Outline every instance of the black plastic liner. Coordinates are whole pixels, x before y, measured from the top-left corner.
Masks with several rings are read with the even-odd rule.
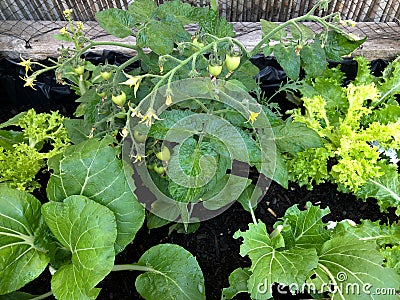
[[[21,111],[33,108],[39,112],[53,110],[57,110],[66,115],[76,106],[75,100],[77,97],[68,85],[60,85],[56,81],[54,72],[47,72],[40,75],[35,82],[35,89],[23,87],[24,82],[21,78],[25,77],[25,68],[19,65],[18,62],[2,58],[0,60],[0,121],[4,121]],[[251,62],[260,69],[255,79],[260,82],[260,86],[266,97],[271,97],[287,79],[286,75],[274,57],[266,57],[263,55],[257,55],[251,58]],[[106,63],[120,65],[132,57],[118,52],[117,52],[104,50],[101,54],[90,52],[83,54],[84,58],[96,65]],[[349,81],[355,78],[357,71],[357,62],[351,59],[346,59],[340,64]],[[388,62],[382,59],[378,59],[371,62],[371,70],[373,74],[377,76],[381,75]],[[286,99],[284,94],[278,95],[273,100],[285,106]],[[141,66],[139,62],[136,62],[126,70],[137,68]],[[338,63],[329,62],[331,66],[338,65]],[[44,61],[43,64],[48,64],[48,61]],[[38,66],[33,65],[33,68]]]

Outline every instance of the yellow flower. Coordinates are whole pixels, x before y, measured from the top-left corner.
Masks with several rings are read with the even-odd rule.
[[[34,77],[28,77],[22,78],[24,77],[19,77],[25,81],[24,87],[30,87],[35,90],[37,90],[34,87],[34,81],[37,79]]]
[[[132,119],[134,117],[144,118],[143,117],[143,116],[139,110],[138,106],[137,108],[133,109],[131,108],[132,113],[131,114]]]
[[[154,109],[150,108],[145,115],[144,115],[139,123],[145,123],[147,127],[150,127],[153,123],[153,119],[157,120],[161,120],[160,119],[155,112]]]
[[[259,115],[260,115],[261,111],[260,109],[260,112],[256,113],[256,112],[249,111],[250,113],[249,117],[247,121],[248,122],[252,123],[250,124],[254,124],[254,123]]]
[[[139,154],[136,155],[132,157],[136,160],[133,161],[133,163],[139,162],[143,161],[141,160],[147,156],[143,156]]]
[[[170,106],[172,103],[172,99],[171,94],[168,94],[166,98],[166,100],[165,104],[168,106]]]
[[[81,21],[77,21],[76,23],[77,27],[78,30],[81,31],[85,30],[87,28],[85,28],[83,23]]]
[[[140,86],[141,78],[140,76],[134,76],[124,73],[124,74],[128,79],[124,82],[123,82],[119,84],[129,85],[129,87],[135,86],[134,87],[134,94],[136,99],[136,94],[139,87]]]
[[[31,67],[31,59],[26,60],[22,58],[21,54],[20,56],[21,62],[17,64],[24,67],[25,67],[25,73],[27,74],[29,70],[33,71]]]
[[[68,19],[70,18],[70,16],[72,13],[73,12],[72,9],[67,9],[63,11],[64,16]]]
[[[59,32],[63,35],[68,35],[69,34],[67,28],[66,27],[62,27]]]

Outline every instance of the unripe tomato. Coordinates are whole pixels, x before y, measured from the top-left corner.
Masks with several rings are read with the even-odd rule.
[[[126,96],[125,92],[122,91],[120,94],[116,95],[112,95],[112,101],[118,106],[123,107],[124,103],[125,105],[126,100]]]
[[[111,78],[112,74],[112,72],[103,71],[101,72],[100,73],[100,74],[103,79],[103,80],[107,81]]]
[[[201,48],[203,48],[205,46],[204,43],[199,42],[197,38],[194,38],[193,40],[193,44],[198,47]]]
[[[156,156],[159,160],[164,161],[168,161],[170,158],[170,152],[168,148],[169,147],[163,146],[160,152],[156,153]]]
[[[163,166],[159,166],[155,165],[154,168],[154,170],[157,174],[162,175],[165,173],[165,168]]]
[[[227,53],[225,63],[228,70],[229,71],[231,72],[235,70],[239,67],[241,59],[241,57],[239,56],[231,56],[228,54]]]
[[[222,71],[222,65],[209,65],[208,68],[208,70],[210,74],[211,75],[215,77],[217,77]]]
[[[83,65],[79,66],[78,66],[74,68],[74,73],[78,75],[82,75],[84,73],[85,69]]]
[[[137,131],[134,131],[134,137],[137,142],[142,143],[146,141],[147,136],[145,134],[141,134]]]

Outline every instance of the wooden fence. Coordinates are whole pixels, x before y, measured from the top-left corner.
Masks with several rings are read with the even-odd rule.
[[[0,20],[40,20],[53,21],[64,20],[62,12],[68,8],[73,8],[74,12],[73,18],[77,20],[88,21],[93,20],[96,12],[110,7],[126,8],[133,0],[0,0]],[[221,15],[225,16],[229,21],[236,22],[258,22],[261,18],[273,21],[285,21],[291,18],[304,14],[314,5],[317,0],[219,0],[218,2]],[[342,13],[343,18],[361,22],[385,22],[398,21],[400,17],[400,0],[331,0],[328,12],[338,11]],[[184,1],[199,6],[204,6],[209,5],[210,0],[186,0]],[[153,0],[159,4],[165,0]]]

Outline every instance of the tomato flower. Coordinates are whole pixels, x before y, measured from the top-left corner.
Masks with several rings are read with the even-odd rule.
[[[249,111],[250,113],[249,117],[247,121],[248,122],[252,123],[250,124],[254,124],[254,123],[259,115],[260,115],[261,111],[260,109],[260,112],[257,113],[252,111]]]
[[[137,91],[140,85],[141,79],[141,77],[139,76],[134,76],[127,74],[124,71],[124,75],[128,78],[125,82],[119,83],[121,84],[128,85],[130,87],[134,86],[134,93],[136,99],[136,97]]]
[[[31,63],[31,59],[26,59],[28,60],[23,59],[21,55],[20,56],[21,62],[17,64],[24,67],[25,67],[25,73],[27,74],[29,70],[32,71],[33,71],[31,67],[32,61]]]
[[[34,86],[35,85],[34,82],[36,79],[35,77],[24,77],[26,78],[20,77],[21,79],[25,81],[24,87],[30,87],[35,90],[36,90]]]
[[[144,115],[139,123],[145,123],[147,127],[149,127],[153,124],[154,120],[161,120],[157,115],[154,110],[155,109],[150,108],[145,115]]]

